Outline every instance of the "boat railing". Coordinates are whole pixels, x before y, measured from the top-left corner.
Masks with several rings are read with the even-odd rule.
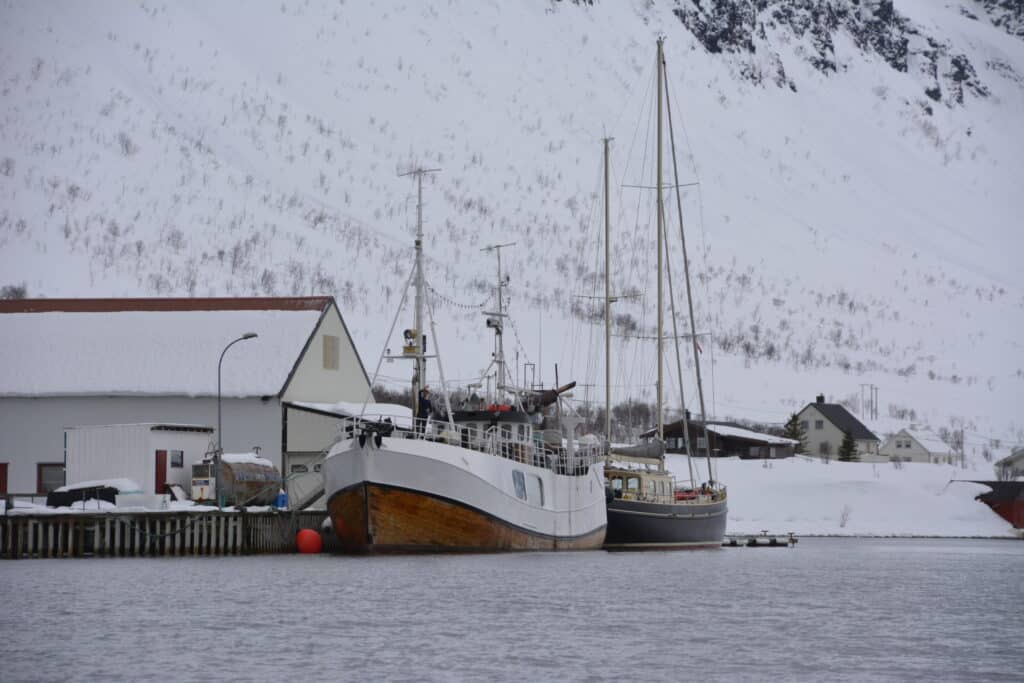
[[[418,418],[402,423],[365,418],[343,418],[339,433],[340,439],[352,438],[364,434],[371,434],[454,445],[521,463],[553,470],[560,474],[585,475],[592,464],[604,458],[603,447],[599,444],[577,443],[572,450],[564,447],[553,448],[538,439],[522,440],[502,433],[500,429],[493,427],[483,430],[473,430],[456,425],[454,433],[449,422]]]

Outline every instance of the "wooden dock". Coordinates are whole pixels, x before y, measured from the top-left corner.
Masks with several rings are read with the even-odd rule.
[[[296,553],[295,535],[299,529],[310,528],[319,531],[326,514],[322,511],[285,512],[281,511],[255,512],[175,512],[150,512],[86,514],[80,513],[0,516],[0,558],[156,557],[244,555],[268,553]]]
[[[793,532],[783,535],[769,534],[767,530],[762,530],[759,535],[727,535],[722,545],[725,547],[795,547],[798,539]]]

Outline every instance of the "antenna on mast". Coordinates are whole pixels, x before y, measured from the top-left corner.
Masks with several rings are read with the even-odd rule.
[[[481,251],[495,251],[497,255],[497,273],[498,277],[497,300],[497,311],[492,312],[484,311],[488,317],[486,322],[487,326],[495,330],[496,346],[494,361],[497,368],[497,374],[496,391],[506,390],[505,377],[505,364],[503,346],[503,334],[504,318],[508,316],[504,311],[503,303],[505,279],[502,275],[501,260],[501,249],[514,246],[515,242],[509,243],[489,245],[481,249]]]

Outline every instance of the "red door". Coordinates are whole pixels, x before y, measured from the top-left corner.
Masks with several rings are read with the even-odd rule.
[[[7,494],[7,473],[8,463],[0,463],[0,494]]]
[[[167,471],[167,450],[157,450],[155,453],[155,483],[154,494],[162,494],[166,485]]]

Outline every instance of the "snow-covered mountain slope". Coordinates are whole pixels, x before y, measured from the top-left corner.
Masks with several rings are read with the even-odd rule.
[[[420,3],[287,0],[274,4],[234,2],[46,3],[4,1],[0,12],[0,286],[24,286],[29,296],[336,294],[368,368],[374,368],[408,272],[416,192],[403,172],[416,165],[442,169],[425,183],[426,245],[448,375],[468,379],[489,361],[490,343],[479,308],[491,298],[495,256],[480,250],[491,243],[517,242],[504,252],[516,325],[508,340],[510,360],[537,363],[543,380],[578,378],[577,398],[601,396],[600,347],[590,297],[601,293],[600,139],[613,136],[614,289],[646,294],[615,304],[616,338],[615,400],[652,395],[649,342],[654,317],[652,192],[628,186],[652,184],[650,124],[655,38],[664,34],[686,221],[700,329],[716,334],[703,359],[714,360],[712,410],[719,415],[780,422],[820,391],[837,400],[859,396],[861,383],[878,385],[881,417],[902,407],[936,427],[962,423],[974,436],[1018,440],[1024,429],[1024,297],[1019,274],[1024,156],[1024,13],[1019,2],[965,0],[697,2],[482,2]],[[405,379],[410,368],[385,364],[386,376]],[[666,199],[671,232],[676,230],[675,198]],[[676,287],[682,279],[677,246],[673,246]]]

